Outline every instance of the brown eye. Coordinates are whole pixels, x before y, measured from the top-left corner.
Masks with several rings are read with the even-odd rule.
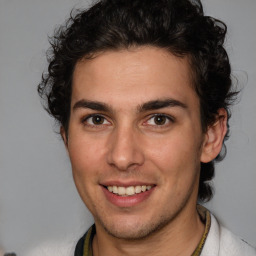
[[[154,117],[154,123],[157,125],[162,125],[166,124],[167,118],[166,116],[162,115],[158,115]]]
[[[86,118],[83,122],[85,124],[91,125],[94,126],[105,125],[109,125],[110,123],[104,116],[98,115],[90,115],[90,116]]]
[[[92,119],[92,123],[95,125],[99,125],[103,124],[105,119],[101,116],[93,116]]]
[[[157,127],[161,128],[159,127],[164,126],[170,125],[169,124],[174,122],[173,118],[171,116],[163,114],[156,114],[152,116],[145,122],[145,125],[148,125]]]

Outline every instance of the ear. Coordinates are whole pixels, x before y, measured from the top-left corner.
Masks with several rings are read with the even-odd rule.
[[[68,148],[68,141],[66,132],[63,126],[61,126],[60,129],[60,133],[66,148],[67,150]]]
[[[203,144],[202,152],[201,157],[201,162],[206,163],[211,161],[217,157],[221,150],[222,149],[223,141],[227,131],[227,111],[223,108],[222,108],[218,110],[218,112],[215,123],[208,127]]]

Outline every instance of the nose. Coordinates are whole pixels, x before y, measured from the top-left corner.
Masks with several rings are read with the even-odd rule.
[[[141,145],[139,145],[139,135],[134,129],[130,128],[116,128],[111,135],[109,145],[110,145],[107,157],[108,164],[115,166],[118,170],[125,171],[141,166],[144,162],[144,156]]]

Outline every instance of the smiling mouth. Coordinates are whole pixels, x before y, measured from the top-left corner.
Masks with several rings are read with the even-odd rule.
[[[136,194],[140,194],[150,190],[152,189],[152,186],[144,185],[140,186],[131,186],[127,187],[117,186],[107,186],[108,191],[114,194],[121,196],[132,196]]]

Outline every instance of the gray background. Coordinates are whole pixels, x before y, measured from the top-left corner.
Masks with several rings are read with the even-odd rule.
[[[0,246],[6,251],[15,251],[20,256],[25,255],[33,248],[47,242],[54,242],[64,241],[68,237],[72,237],[74,241],[79,237],[92,222],[92,218],[82,203],[73,184],[69,161],[61,140],[54,130],[54,123],[42,108],[36,90],[42,71],[47,67],[44,54],[48,46],[47,35],[51,34],[56,24],[60,24],[67,18],[72,6],[80,7],[89,5],[85,1],[73,0],[0,0]],[[228,154],[224,162],[218,164],[216,173],[215,184],[216,191],[214,199],[207,205],[216,215],[224,225],[256,247],[256,170],[256,135],[255,131],[256,123],[256,85],[256,35],[255,31],[256,21],[256,0],[205,0],[203,2],[207,13],[225,21],[229,27],[226,47],[230,55],[234,75],[238,78],[239,84],[242,89],[240,102],[233,108],[234,112],[231,122],[231,137],[227,143]]]

